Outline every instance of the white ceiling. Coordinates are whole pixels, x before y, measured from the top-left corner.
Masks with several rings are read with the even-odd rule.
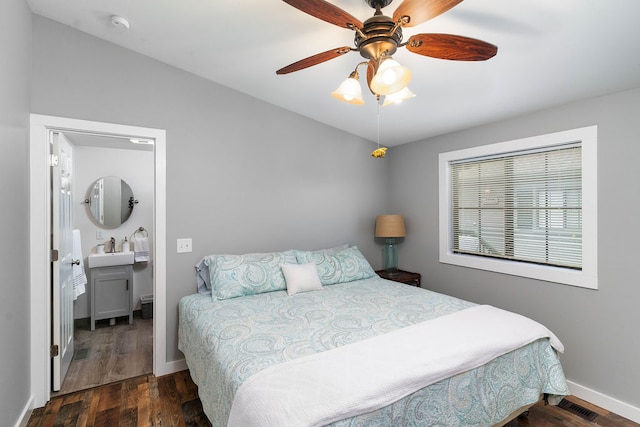
[[[418,96],[402,104],[380,108],[380,144],[392,146],[577,100],[640,86],[640,0],[467,0],[435,19],[404,30],[405,42],[412,34],[435,32],[454,34],[480,39],[498,46],[498,55],[485,62],[446,61],[417,55],[402,48],[393,57],[413,71],[413,79],[409,87]],[[370,140],[377,141],[377,105],[374,97],[364,87],[365,106],[357,106],[339,102],[329,95],[362,59],[356,51],[293,74],[277,76],[274,71],[300,59],[334,48],[353,45],[353,32],[311,17],[280,0],[26,0],[33,12],[273,104]],[[372,16],[373,10],[362,0],[329,0],[362,21]],[[113,14],[125,17],[132,25],[127,32],[109,24]],[[390,17],[402,0],[395,0],[383,12]]]

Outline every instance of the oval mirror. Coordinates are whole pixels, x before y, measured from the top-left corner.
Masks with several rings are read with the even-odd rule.
[[[97,179],[89,188],[85,202],[94,221],[105,228],[114,228],[118,227],[127,221],[132,214],[134,206],[138,201],[134,198],[132,189],[125,181],[115,176],[108,176]]]

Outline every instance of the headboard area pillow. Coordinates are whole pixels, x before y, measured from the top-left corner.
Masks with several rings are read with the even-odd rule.
[[[197,292],[201,294],[211,294],[210,276],[209,269],[205,262],[204,256],[195,266],[196,274],[196,278]]]
[[[220,300],[286,289],[286,282],[281,268],[283,264],[296,264],[296,257],[293,250],[282,252],[258,253],[239,255],[210,255],[205,257],[205,263],[209,268],[212,296],[213,300]]]
[[[338,251],[334,253],[325,253],[322,251],[302,251],[296,250],[295,255],[298,263],[303,264],[315,261],[322,285],[326,285],[347,282],[375,277],[376,273],[356,246],[353,246],[346,249]]]

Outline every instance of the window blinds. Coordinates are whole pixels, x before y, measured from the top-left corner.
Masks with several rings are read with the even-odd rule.
[[[453,252],[577,269],[582,269],[582,186],[581,143],[572,143],[547,148],[458,161],[450,163],[452,234]]]

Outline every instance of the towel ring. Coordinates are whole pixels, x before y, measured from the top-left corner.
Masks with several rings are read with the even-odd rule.
[[[148,231],[143,227],[139,227],[138,229],[134,231],[131,236],[132,238],[138,233],[144,233],[144,236],[147,237],[148,237]]]

